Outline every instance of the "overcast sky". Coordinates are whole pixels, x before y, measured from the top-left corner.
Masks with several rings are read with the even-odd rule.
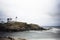
[[[24,22],[37,24],[43,26],[56,26],[60,24],[60,18],[59,17],[60,15],[58,6],[59,2],[58,4],[59,0],[0,0],[0,16],[1,18],[5,18],[6,20],[6,17],[10,17],[15,18],[17,16],[18,17],[18,21],[23,21]]]

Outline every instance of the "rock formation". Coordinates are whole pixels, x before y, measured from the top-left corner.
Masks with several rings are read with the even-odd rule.
[[[3,23],[5,24],[0,23],[0,31],[9,31],[7,32],[12,31],[25,31],[28,30],[26,31],[31,30],[47,30],[43,28],[36,24],[29,24],[22,22],[10,22],[8,23]]]

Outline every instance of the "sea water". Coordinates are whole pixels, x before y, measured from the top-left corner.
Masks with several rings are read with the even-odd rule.
[[[3,36],[8,36],[16,38],[24,38],[30,40],[60,40],[60,29],[56,28],[53,28],[49,30],[39,31],[35,31],[33,30],[21,32],[0,32],[0,36],[5,37]]]

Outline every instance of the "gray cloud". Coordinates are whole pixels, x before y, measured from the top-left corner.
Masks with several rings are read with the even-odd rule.
[[[58,3],[56,2],[57,0],[36,0],[34,1],[34,0],[29,0],[29,1],[25,0],[23,2],[22,0],[16,0],[16,4],[14,0],[3,0],[2,2],[3,2],[3,9],[4,9],[4,11],[2,10],[3,12],[0,13],[0,17],[5,17],[6,18],[8,15],[9,17],[15,17],[15,16],[18,16],[19,18],[18,20],[20,19],[20,22],[21,20],[26,22],[32,22],[32,23],[42,24],[42,25],[49,25],[50,27],[51,25],[59,25],[60,22],[59,21],[60,21],[60,18],[59,18],[60,17],[60,14],[58,10],[59,8],[57,6]],[[47,12],[50,12],[50,13],[46,14]],[[15,7],[14,5],[16,5],[16,8]],[[8,5],[6,6],[6,5]],[[4,12],[4,11],[6,11]],[[16,9],[16,10],[15,10]],[[50,9],[51,9],[51,10]],[[6,12],[6,13],[5,13]]]

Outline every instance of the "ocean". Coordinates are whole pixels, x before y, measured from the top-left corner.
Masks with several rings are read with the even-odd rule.
[[[11,36],[9,37],[20,38],[24,38],[30,40],[60,40],[60,29],[58,28],[51,28],[50,30],[38,31],[30,30],[30,31],[18,32],[0,32],[0,36],[4,37]]]

